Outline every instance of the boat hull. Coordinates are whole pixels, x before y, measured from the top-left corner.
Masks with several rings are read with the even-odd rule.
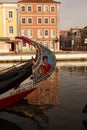
[[[25,84],[24,84],[20,86],[19,85],[16,89],[16,87],[1,95],[0,96],[0,110],[4,109],[4,108],[8,107],[18,101],[26,96],[32,92],[36,89],[36,87],[28,86],[31,84],[27,83]]]
[[[30,62],[28,62],[23,65],[22,65],[18,68],[13,69],[13,70],[11,73],[10,71],[6,72],[7,73],[6,76],[3,75],[5,75],[5,73],[3,74],[0,74],[0,78],[1,82],[0,80],[0,94],[2,94],[7,91],[15,87],[16,86],[18,86],[30,76],[32,75],[32,62],[28,61]],[[1,77],[3,77],[4,76],[4,77],[4,78],[5,79],[1,80]]]
[[[36,55],[35,59],[33,59],[24,65],[19,67],[16,67],[16,71],[14,68],[13,70],[15,71],[6,71],[9,73],[2,74],[1,74],[0,91],[0,110],[10,106],[12,104],[16,102],[22,98],[29,94],[37,88],[40,83],[41,82],[47,79],[53,72],[56,66],[56,58],[53,52],[51,51],[46,47],[41,44],[38,43],[26,37],[21,36],[19,37],[19,36],[14,38],[21,40],[29,45],[31,45],[36,48]],[[20,83],[26,82],[24,81],[28,78],[31,78],[27,80],[29,82],[22,84]],[[45,59],[47,63],[45,65]],[[33,75],[32,76],[32,77],[29,76]],[[3,74],[3,79],[2,77]],[[6,76],[4,75],[6,74]]]
[[[36,89],[34,88],[31,89],[21,93],[19,93],[15,95],[11,96],[1,99],[0,100],[0,110],[5,108],[11,105],[22,98],[29,94]]]

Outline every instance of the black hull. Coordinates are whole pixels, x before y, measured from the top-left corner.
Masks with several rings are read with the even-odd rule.
[[[32,65],[33,67],[32,61],[29,61],[29,62],[25,64],[20,66],[20,67],[17,68],[17,67],[14,69],[3,74],[2,75],[2,79],[0,74],[0,81],[1,79],[0,84],[0,94],[1,94],[11,89],[12,88],[19,86],[20,83],[22,82],[32,74]],[[4,76],[5,74],[5,78]]]
[[[16,65],[13,65],[12,67],[5,69],[1,71],[0,72],[0,82],[7,80],[9,78],[14,76],[18,74],[18,70],[19,71],[24,68],[25,68],[25,64],[28,63],[27,61],[26,63],[22,64],[24,63],[20,63]]]

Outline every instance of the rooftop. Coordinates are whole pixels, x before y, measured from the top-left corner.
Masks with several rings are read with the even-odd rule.
[[[58,33],[63,34],[69,32],[69,30],[60,30],[60,32]]]
[[[22,0],[18,2],[21,3],[60,3],[58,4],[62,3],[57,1],[51,0]]]

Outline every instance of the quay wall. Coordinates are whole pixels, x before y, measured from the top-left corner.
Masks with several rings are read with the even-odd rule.
[[[87,53],[86,52],[82,53],[77,53],[73,52],[69,53],[69,52],[64,53],[66,52],[62,53],[63,52],[59,53],[55,53],[56,59],[58,61],[87,61]],[[5,62],[3,63],[16,62],[25,61],[31,59],[33,55],[34,58],[35,56],[35,54],[34,53],[30,54],[32,53],[28,54],[3,54],[5,55],[0,54],[0,63],[1,63]]]

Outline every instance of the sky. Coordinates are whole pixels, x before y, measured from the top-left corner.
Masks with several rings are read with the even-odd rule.
[[[67,29],[65,30],[72,28],[78,27],[79,28],[85,28],[83,27],[87,26],[87,0],[59,0],[57,1],[61,2],[59,10],[59,26],[60,30]]]
[[[87,27],[87,0],[57,0],[55,1],[61,2],[59,10],[59,30],[69,30],[71,28],[78,28],[76,27],[80,28],[82,27],[83,29],[86,25]],[[0,0],[1,1],[18,1],[16,0]]]
[[[0,0],[0,2],[15,2],[19,0],[17,0]]]

